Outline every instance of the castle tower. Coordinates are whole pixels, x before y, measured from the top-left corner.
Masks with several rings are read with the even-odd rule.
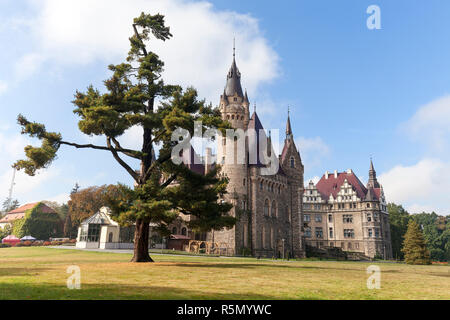
[[[229,121],[233,127],[233,128],[246,130],[247,128],[250,116],[249,109],[250,104],[248,98],[247,91],[243,92],[241,82],[241,74],[236,63],[236,59],[235,48],[233,48],[233,61],[227,76],[226,86],[223,93],[220,98],[220,109],[223,119]]]
[[[217,141],[217,162],[221,167],[221,173],[229,178],[226,201],[231,202],[234,206],[230,214],[238,218],[243,210],[247,209],[248,203],[248,166],[247,155],[248,145],[246,140],[238,140],[238,135],[242,134],[244,136],[248,128],[250,118],[249,111],[250,104],[247,93],[242,90],[241,79],[241,74],[236,63],[236,59],[235,48],[233,48],[233,57],[232,64],[227,75],[224,91],[220,98],[220,103],[219,108],[223,119],[229,122],[234,129],[237,129],[235,133],[235,139],[228,139],[225,135],[221,141]],[[228,243],[236,251],[246,245],[246,243],[243,238],[248,227],[242,218],[232,229],[214,232],[214,241]],[[213,240],[211,234],[209,240]]]
[[[280,164],[282,169],[288,177],[288,189],[287,191],[291,200],[290,212],[291,228],[291,237],[292,249],[296,257],[297,256],[302,256],[304,252],[304,245],[301,232],[302,228],[302,201],[304,189],[304,168],[300,154],[295,144],[290,118],[290,113],[288,110],[288,115],[286,127],[286,136],[283,150],[280,159]]]

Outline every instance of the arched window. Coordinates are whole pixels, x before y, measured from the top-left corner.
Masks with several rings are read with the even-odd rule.
[[[183,226],[181,233],[184,237],[185,236],[187,235],[187,229],[184,227]]]
[[[264,205],[264,214],[265,216],[269,216],[270,208],[270,204],[268,199],[266,199]]]
[[[261,180],[260,185],[260,190],[263,190],[263,183]]]
[[[291,157],[290,160],[290,164],[291,168],[295,168],[295,161],[294,157]]]
[[[232,115],[232,120],[236,119],[235,118],[235,115]]]
[[[227,116],[227,120],[230,120],[230,116],[228,114]]]
[[[275,199],[272,203],[271,213],[272,217],[276,217],[277,215],[277,209]]]
[[[172,234],[175,235],[177,234],[177,229],[178,228],[174,227],[172,229]]]

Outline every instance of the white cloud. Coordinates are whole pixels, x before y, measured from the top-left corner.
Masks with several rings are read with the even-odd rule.
[[[67,203],[70,199],[70,194],[68,193],[64,193],[52,197],[48,199],[46,199],[46,201],[57,202],[58,204],[62,204]]]
[[[448,202],[448,192],[450,189],[450,179],[448,179],[447,174],[450,170],[450,163],[439,160],[440,159],[425,159],[411,166],[405,166],[399,165],[388,171],[380,175],[379,179],[384,188],[386,196],[388,201],[406,205],[404,206],[413,213],[425,211],[434,211],[441,214],[450,214],[450,205]]]
[[[131,25],[133,18],[139,15],[142,11],[154,14],[158,12],[166,16],[166,24],[170,27],[174,38],[165,42],[151,40],[149,48],[159,54],[166,64],[164,77],[168,83],[176,83],[184,86],[191,85],[199,89],[200,96],[216,103],[224,85],[226,74],[231,63],[233,37],[236,37],[238,64],[243,75],[243,85],[249,89],[249,93],[255,94],[259,85],[276,77],[278,73],[278,56],[268,45],[258,25],[258,21],[249,15],[241,14],[230,11],[219,11],[206,1],[195,2],[184,0],[133,0],[129,1],[115,0],[41,0],[29,0],[37,12],[29,27],[37,43],[36,47],[22,58],[21,75],[32,70],[26,65],[36,68],[39,63],[48,62],[67,65],[88,64],[99,60],[108,64],[121,62],[129,48],[129,38],[133,31]]]
[[[31,53],[23,56],[16,62],[15,67],[15,81],[20,81],[24,79],[28,78],[32,76],[37,72],[41,65],[45,60],[45,58],[39,54],[35,53]]]
[[[416,112],[414,116],[405,123],[401,125],[401,129],[414,139],[424,143],[429,146],[435,151],[447,151],[450,147],[449,140],[450,142],[450,96],[446,96],[435,100],[423,106]]]
[[[296,144],[300,152],[302,159],[303,163],[308,163],[308,168],[314,167],[320,165],[323,159],[327,157],[330,153],[330,147],[323,141],[321,137],[308,138],[304,137],[301,137],[296,140]]]

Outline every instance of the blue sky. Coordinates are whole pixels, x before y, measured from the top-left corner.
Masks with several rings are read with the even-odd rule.
[[[446,214],[450,213],[450,205],[446,199],[446,191],[450,189],[450,179],[446,173],[450,171],[450,98],[450,36],[449,3],[441,0],[421,1],[370,1],[358,0],[328,1],[208,1],[154,0],[112,1],[0,0],[0,40],[2,44],[0,74],[0,151],[5,155],[0,162],[0,198],[6,198],[12,173],[9,165],[23,154],[23,148],[29,141],[19,135],[20,128],[14,122],[19,112],[33,120],[44,122],[50,130],[60,131],[66,140],[91,141],[79,133],[71,102],[76,89],[82,90],[92,83],[99,88],[108,75],[107,64],[120,62],[126,54],[130,20],[142,11],[161,11],[173,29],[174,39],[166,44],[155,44],[155,50],[166,60],[167,80],[198,88],[200,95],[216,104],[225,83],[225,76],[231,62],[232,40],[236,36],[238,65],[242,74],[242,81],[266,128],[284,130],[288,104],[291,108],[293,130],[303,158],[306,172],[305,179],[322,176],[325,171],[353,169],[365,183],[371,155],[388,200],[403,204],[412,211],[431,210]],[[76,181],[83,187],[102,184],[131,181],[109,155],[93,151],[76,151],[64,147],[51,167],[33,178],[18,175],[14,194],[22,203],[45,199],[63,201]],[[368,6],[374,4],[381,8],[381,30],[369,30],[366,25]],[[139,144],[139,131],[132,131],[123,138],[127,145]]]

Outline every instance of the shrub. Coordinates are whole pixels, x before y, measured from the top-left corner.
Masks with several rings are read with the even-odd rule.
[[[0,248],[9,248],[12,246],[10,244],[4,243],[0,243]]]
[[[24,247],[25,246],[31,246],[32,244],[32,242],[30,241],[26,241],[22,243]]]
[[[42,244],[45,246],[50,246],[51,244],[51,242],[47,241],[46,241]]]
[[[76,239],[72,239],[71,241],[70,239],[70,243],[75,243],[78,241]]]

